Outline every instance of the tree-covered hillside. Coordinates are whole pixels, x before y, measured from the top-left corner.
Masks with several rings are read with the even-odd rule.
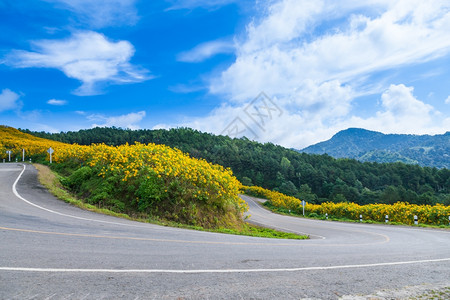
[[[418,204],[432,204],[438,202],[450,205],[450,170],[445,168],[440,169],[400,163],[383,164],[370,162],[361,162],[351,159],[335,159],[328,155],[317,155],[302,153],[269,143],[261,144],[244,138],[234,139],[224,136],[217,136],[186,128],[166,130],[127,130],[115,128],[95,128],[87,130],[54,134],[24,130],[25,132],[42,137],[68,143],[75,143],[87,145],[93,143],[103,143],[111,145],[118,145],[135,142],[163,144],[180,149],[196,158],[202,158],[210,162],[231,168],[240,181],[246,185],[256,185],[275,190],[298,197],[312,203],[351,201],[359,204],[376,203],[394,203],[398,201],[405,201]]]
[[[417,135],[395,134],[387,134],[356,128],[349,128],[349,129],[341,131],[336,134],[329,140],[313,145],[300,151],[313,154],[328,154],[336,158],[353,158],[362,161],[383,162],[402,162],[410,164],[418,164],[422,166],[428,166],[442,168],[450,168],[450,132],[440,135]]]

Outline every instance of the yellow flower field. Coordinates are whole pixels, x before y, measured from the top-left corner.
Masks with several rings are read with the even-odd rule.
[[[6,153],[7,150],[12,151],[12,158],[15,157],[22,158],[22,149],[25,149],[26,158],[37,154],[45,154],[50,147],[55,148],[67,147],[67,144],[55,141],[52,141],[32,136],[24,133],[14,128],[0,125],[0,159],[6,159],[9,157]]]
[[[398,202],[392,205],[382,204],[371,204],[362,206],[354,203],[337,203],[327,202],[320,205],[307,203],[305,204],[305,213],[315,213],[322,216],[326,214],[331,217],[342,218],[346,218],[354,220],[359,220],[359,216],[362,215],[364,220],[368,220],[381,222],[385,221],[385,215],[389,215],[389,222],[397,222],[410,225],[414,224],[414,216],[417,215],[419,224],[440,225],[449,225],[450,207],[439,204],[433,206],[427,205],[417,205],[404,202]],[[265,198],[271,201],[271,204],[279,208],[289,209],[298,213],[302,213],[302,205],[300,199],[258,187],[253,186],[243,188],[249,194]]]
[[[221,166],[211,164],[203,160],[193,159],[179,150],[162,145],[150,144],[146,145],[138,143],[134,145],[124,145],[115,147],[102,144],[98,144],[89,146],[69,145],[55,148],[54,162],[63,162],[69,159],[75,158],[87,162],[90,167],[101,167],[100,175],[104,177],[115,176],[121,177],[124,182],[142,175],[141,171],[149,169],[160,178],[167,179],[175,177],[192,183],[194,187],[198,187],[194,191],[190,191],[193,198],[203,199],[213,196],[221,200],[231,202],[238,201],[241,211],[246,211],[246,204],[238,196],[241,185],[239,181],[234,177],[230,169],[226,169]]]

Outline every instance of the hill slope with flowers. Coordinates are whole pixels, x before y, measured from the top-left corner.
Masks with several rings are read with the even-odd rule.
[[[182,223],[212,228],[222,227],[231,228],[239,228],[242,224],[241,214],[247,208],[238,195],[240,190],[254,196],[269,199],[268,204],[280,210],[300,214],[302,210],[301,201],[297,198],[256,186],[242,187],[230,170],[198,159],[194,159],[180,151],[163,145],[150,144],[146,145],[138,143],[134,145],[108,146],[99,143],[89,146],[72,145],[31,136],[8,127],[0,127],[0,151],[4,158],[6,149],[13,149],[14,155],[20,157],[21,149],[25,148],[34,158],[42,159],[47,155],[45,151],[50,147],[55,148],[53,168],[65,176],[62,181],[66,187],[75,192],[89,203],[100,207],[104,207],[138,217],[147,216],[158,217]],[[450,214],[450,207],[441,204],[431,205],[417,205],[399,201],[388,204],[379,203],[366,205],[346,202],[338,203],[326,202],[319,205],[311,203],[307,200],[305,210],[308,215],[319,215],[323,217],[326,213],[331,217],[357,219],[361,214],[366,221],[382,221],[385,215],[389,215],[392,221],[405,224],[412,224],[414,215],[418,215],[420,224],[447,225]],[[445,175],[445,169],[438,171]]]
[[[231,168],[236,177],[245,185],[254,185],[277,191],[317,204],[325,202],[354,202],[360,205],[376,203],[392,204],[401,201],[419,205],[440,203],[450,206],[450,169],[441,169],[401,163],[387,163],[361,162],[351,159],[336,159],[326,154],[322,155],[302,153],[269,143],[262,144],[245,138],[233,139],[227,136],[218,136],[187,128],[148,130],[135,130],[99,127],[75,132],[47,133],[22,130],[36,136],[62,142],[88,145],[99,142],[115,146],[134,142],[162,144],[177,148],[197,158],[202,158],[212,163]]]
[[[22,149],[25,149],[26,157],[32,157],[33,161],[46,158],[48,147],[54,148],[52,167],[62,175],[62,182],[66,187],[91,204],[137,217],[150,217],[210,228],[229,228],[238,229],[243,225],[242,214],[247,208],[245,203],[238,195],[241,185],[229,169],[209,163],[204,160],[194,159],[178,150],[163,145],[147,144],[124,145],[115,147],[98,144],[87,146],[66,144],[35,137],[21,132],[11,127],[0,126],[0,149],[2,158],[6,158],[6,150],[13,151],[13,158],[21,159]]]
[[[46,151],[49,147],[56,148],[63,147],[68,145],[64,143],[34,136],[20,131],[14,128],[6,126],[0,125],[0,159],[4,159],[7,161],[9,157],[6,151],[12,151],[11,157],[13,161],[17,158],[18,160],[22,160],[22,150],[25,149],[25,153],[28,158],[32,157],[37,158],[44,158],[48,155]]]

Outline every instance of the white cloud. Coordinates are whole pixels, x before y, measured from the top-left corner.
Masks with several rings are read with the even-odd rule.
[[[74,92],[79,95],[92,95],[102,93],[99,89],[99,83],[113,83],[117,84],[139,82],[152,78],[146,74],[149,74],[147,70],[134,66],[129,62],[134,53],[134,47],[127,41],[111,42],[104,35],[91,31],[77,32],[65,40],[43,40],[34,42],[33,45],[36,50],[35,52],[16,50],[12,51],[6,58],[6,63],[17,68],[27,68],[31,67],[44,68],[55,68],[61,70],[68,77],[80,80],[84,84]]]
[[[167,10],[193,9],[198,8],[212,9],[216,9],[229,4],[240,2],[237,0],[168,0],[172,4]],[[242,1],[244,0],[239,0]]]
[[[152,127],[152,130],[156,130],[163,129],[168,130],[174,127],[171,126],[166,124],[160,123],[162,124],[158,124]]]
[[[40,132],[42,131],[52,133],[59,133],[62,131],[54,127],[50,126],[46,124],[36,123],[31,124],[33,125],[29,125],[32,127],[26,127],[31,130]]]
[[[320,1],[292,0],[268,1],[262,15],[256,17],[247,27],[246,36],[235,41],[236,61],[210,82],[210,93],[224,96],[227,102],[208,117],[189,122],[200,129],[213,127],[214,133],[220,133],[223,122],[213,122],[216,118],[231,120],[236,116],[236,112],[226,107],[240,107],[262,91],[277,100],[285,112],[281,119],[270,124],[270,128],[258,135],[259,141],[271,141],[281,143],[286,146],[299,148],[330,138],[336,131],[350,127],[365,127],[386,132],[431,133],[443,132],[448,124],[433,107],[413,96],[413,88],[401,84],[391,85],[388,77],[376,78],[380,72],[395,70],[431,61],[449,55],[450,51],[450,2],[439,0],[430,1],[406,0],[391,1],[385,0],[376,0],[365,2],[324,0]],[[359,96],[380,94],[381,107],[371,115],[359,116],[354,101]],[[422,74],[416,74],[419,80]]]
[[[259,22],[255,21],[248,26],[247,38],[237,45],[237,58],[234,64],[221,74],[211,85],[211,92],[231,95],[233,99],[247,99],[258,90],[264,90],[271,94],[287,93],[300,87],[305,80],[313,80],[319,84],[331,80],[338,80],[343,83],[350,82],[372,73],[405,65],[423,62],[448,54],[450,50],[450,3],[439,1],[397,1],[396,4],[385,8],[383,12],[374,17],[362,15],[353,15],[344,22],[338,22],[330,9],[336,8],[331,1],[304,1],[284,0],[269,6],[267,14]],[[311,33],[324,23],[334,21],[339,23],[328,31]],[[349,5],[347,13],[351,13],[354,8]]]
[[[214,110],[209,116],[188,121],[181,125],[207,132],[218,134],[227,135],[233,138],[245,136],[250,139],[262,142],[270,142],[288,147],[292,147],[300,149],[314,142],[324,136],[332,135],[334,132],[322,124],[322,120],[313,116],[314,118],[291,112],[284,107],[280,106],[282,114],[274,114],[269,117],[267,111],[261,110],[260,113],[263,114],[264,122],[263,126],[256,125],[257,118],[252,118],[244,112],[249,103],[234,106],[230,105],[224,105]],[[164,124],[163,128],[175,127]]]
[[[18,94],[8,89],[3,89],[0,95],[0,112],[14,109],[18,107],[18,101],[20,97]]]
[[[412,87],[407,87],[402,84],[397,85],[391,85],[381,96],[381,110],[377,111],[374,116],[364,119],[354,116],[344,124],[356,124],[361,127],[386,133],[405,133],[414,134],[437,133],[442,133],[445,122],[437,111],[430,105],[425,103],[414,96]]]
[[[424,103],[417,99],[413,95],[413,88],[401,84],[399,85],[391,85],[388,90],[383,93],[381,97],[382,105],[388,112],[401,117],[409,116],[416,117],[427,115],[433,110],[432,106]]]
[[[229,53],[233,53],[235,49],[232,41],[222,40],[214,40],[216,41],[211,41],[200,44],[188,51],[180,53],[177,58],[178,61],[187,62],[201,62],[214,56],[218,54]]]
[[[67,102],[68,101],[64,100],[51,99],[47,101],[47,104],[59,106],[62,106],[67,104]]]
[[[56,4],[77,14],[82,22],[90,25],[96,28],[100,28],[108,26],[135,25],[138,20],[137,10],[135,6],[136,0],[57,0],[45,0]]]
[[[450,97],[449,95],[445,101],[446,104],[450,104]]]
[[[146,111],[139,111],[141,112],[127,114],[118,116],[110,116],[108,117],[103,115],[97,114],[87,116],[88,120],[92,122],[101,122],[101,124],[94,123],[91,127],[110,127],[115,126],[113,127],[127,128],[135,130],[140,128],[138,124],[146,115]]]
[[[262,19],[251,22],[247,28],[248,38],[242,45],[241,51],[248,53],[267,48],[275,44],[290,41],[302,35],[314,21],[317,16],[323,9],[324,4],[323,1],[285,0],[272,3],[267,7],[267,11]]]
[[[181,125],[217,134],[227,134],[233,137],[233,130],[243,132],[239,136],[245,135],[249,138],[264,142],[271,142],[289,147],[300,149],[312,144],[328,139],[338,131],[351,127],[358,127],[388,133],[437,134],[450,129],[450,119],[440,115],[432,106],[416,98],[413,94],[413,88],[402,84],[392,85],[382,93],[377,112],[372,116],[365,118],[354,115],[350,109],[350,100],[353,92],[350,88],[341,86],[336,82],[324,86],[314,87],[304,93],[312,98],[297,106],[294,101],[301,98],[292,97],[292,101],[286,101],[275,98],[272,99],[280,108],[282,112],[281,116],[265,117],[266,121],[262,129],[244,112],[249,103],[234,105],[223,105],[212,112],[209,116],[188,121]],[[315,103],[311,102],[314,98],[319,100]],[[327,102],[328,97],[334,100]],[[261,113],[268,115],[263,109]],[[234,122],[233,126],[229,125]]]

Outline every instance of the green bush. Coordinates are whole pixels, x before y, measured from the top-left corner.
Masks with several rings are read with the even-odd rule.
[[[94,176],[94,170],[89,167],[85,166],[80,168],[75,171],[68,177],[62,180],[62,184],[72,190],[76,192],[80,192],[81,190],[82,185]]]
[[[308,214],[308,217],[313,218],[322,218],[316,213],[312,213]]]
[[[158,203],[160,203],[168,199],[168,193],[162,178],[158,177],[156,173],[150,170],[149,171],[146,178],[140,180],[138,189],[135,192],[138,209],[141,212],[147,211]]]

